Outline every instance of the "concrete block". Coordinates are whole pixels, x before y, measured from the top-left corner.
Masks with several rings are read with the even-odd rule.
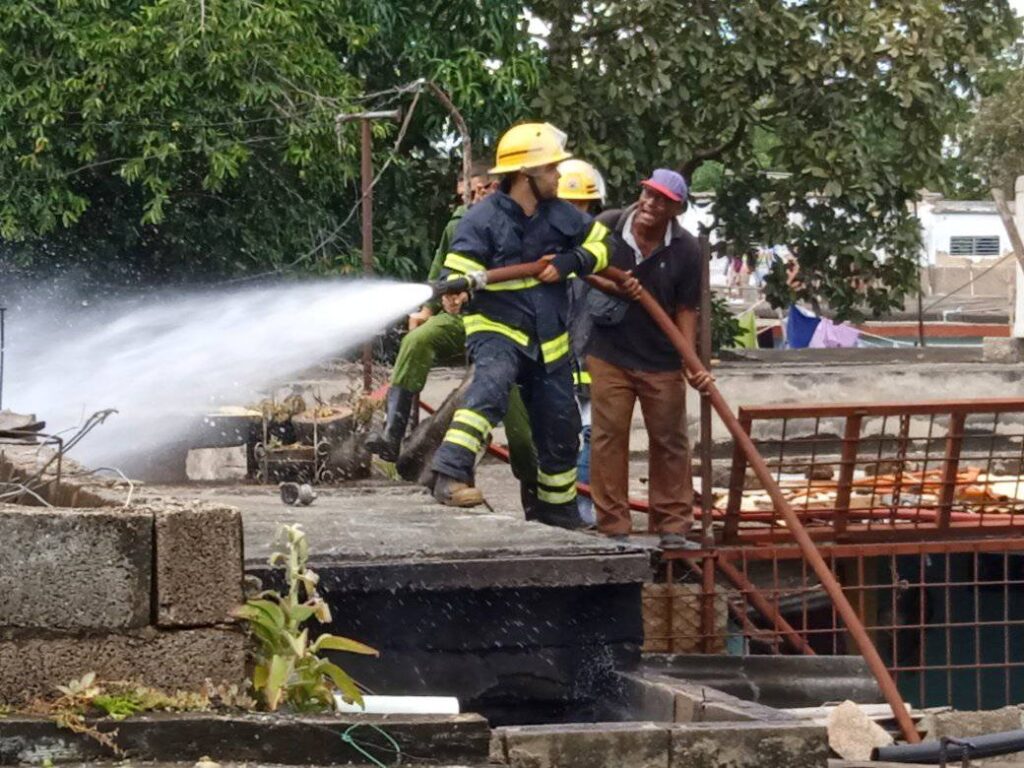
[[[994,363],[1017,364],[1024,362],[1024,339],[1010,338],[989,337],[984,339],[982,347],[983,361],[987,363]]]
[[[642,674],[630,672],[616,672],[615,677],[615,688],[620,694],[622,708],[637,719],[656,722],[678,722],[676,715],[676,689],[670,684],[646,679]]]
[[[964,738],[1021,729],[1024,725],[1024,709],[1017,706],[1008,706],[1000,709],[983,711],[955,711],[926,713],[920,724],[927,740],[938,740],[944,737]]]
[[[802,724],[733,723],[729,724],[693,723],[673,726],[671,733],[671,768],[825,768],[828,764],[829,750],[825,727]]]
[[[19,705],[53,692],[55,687],[94,671],[101,680],[130,680],[166,690],[198,690],[207,678],[215,683],[240,684],[246,679],[246,659],[247,639],[240,629],[231,626],[191,630],[161,631],[150,628],[129,633],[94,635],[41,636],[10,633],[0,640],[0,704]]]
[[[154,509],[155,533],[156,622],[160,626],[203,626],[229,621],[229,612],[243,602],[243,549],[241,513],[235,508],[190,504],[186,505],[169,505]]]
[[[30,627],[52,629],[117,630],[145,626],[150,620],[153,516],[147,511],[113,510],[79,510],[1,505],[0,510],[0,536],[4,549],[0,564],[0,627]]]
[[[564,725],[509,727],[502,729],[508,762],[511,768],[623,768],[669,768],[670,735],[666,726],[653,723],[633,722],[625,723],[568,724]]]
[[[229,447],[195,448],[188,451],[186,458],[186,477],[192,481],[222,481],[245,480],[248,474],[246,447],[242,445]]]

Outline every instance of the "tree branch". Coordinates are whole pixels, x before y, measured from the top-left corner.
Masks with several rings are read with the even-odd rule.
[[[681,166],[679,171],[689,184],[696,170],[705,162],[709,160],[715,160],[736,148],[744,138],[747,128],[747,119],[741,117],[732,136],[723,143],[715,147],[697,150],[693,153],[692,157]]]

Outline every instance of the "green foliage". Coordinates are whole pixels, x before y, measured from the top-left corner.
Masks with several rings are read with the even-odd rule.
[[[142,712],[159,711],[206,711],[216,704],[226,705],[230,697],[230,706],[247,708],[252,701],[235,689],[210,688],[200,693],[181,691],[169,694],[154,688],[125,681],[100,681],[93,671],[65,685],[56,686],[59,696],[34,702],[24,712],[51,718],[57,726],[85,735],[110,749],[116,756],[125,754],[116,743],[117,730],[107,728],[101,731],[94,719],[105,717],[117,721]]]
[[[480,137],[522,111],[518,93],[536,83],[535,49],[518,25],[516,6],[500,2],[386,2],[382,0],[276,0],[267,4],[224,0],[67,0],[44,2],[8,0],[0,17],[0,115],[0,239],[7,240],[6,261],[36,271],[79,265],[115,281],[199,279],[277,270],[327,274],[359,269],[359,215],[352,215],[359,199],[359,125],[350,122],[336,134],[336,114],[411,104],[412,93],[364,99],[366,91],[387,90],[419,78],[432,78],[451,91]],[[455,169],[449,158],[451,129],[446,113],[424,95],[396,157],[390,151],[398,125],[375,125],[375,168],[394,159],[375,190],[378,270],[404,278],[424,274],[448,210]]]
[[[167,276],[196,264],[209,271],[244,270],[294,257],[296,231],[305,237],[353,174],[355,147],[350,140],[339,151],[333,119],[360,91],[358,81],[344,70],[342,48],[356,48],[369,32],[346,17],[344,1],[252,3],[209,0],[204,18],[192,0],[68,0],[56,4],[11,0],[0,17],[0,144],[0,178],[0,236],[23,243],[14,252],[23,258],[43,258],[35,244],[46,237],[47,251],[62,261],[112,259],[127,267]]]
[[[572,2],[537,0],[530,6],[551,25],[550,77],[535,101],[542,115],[568,128],[578,152],[606,171],[614,203],[635,196],[635,182],[656,165],[670,165],[692,174],[706,160],[718,160],[726,172],[694,178],[697,187],[714,185],[719,233],[741,253],[755,243],[787,244],[797,256],[805,280],[801,298],[827,302],[838,319],[897,308],[916,281],[917,229],[909,206],[921,186],[937,188],[943,168],[942,144],[964,96],[974,91],[976,74],[1014,38],[1019,28],[1005,0],[910,0],[900,3],[848,0],[820,3],[773,3],[727,0],[681,3],[670,0],[576,0]],[[790,297],[781,283],[771,294],[774,303]]]
[[[355,682],[338,666],[318,655],[322,651],[336,651],[377,656],[377,651],[357,641],[329,634],[322,634],[310,643],[307,622],[314,618],[321,623],[329,623],[331,618],[328,606],[317,592],[318,576],[308,568],[308,542],[299,524],[284,527],[286,549],[270,557],[270,565],[283,567],[288,592],[283,596],[269,590],[237,609],[233,615],[246,621],[259,646],[253,677],[253,687],[261,697],[266,710],[274,711],[284,704],[297,711],[321,711],[334,709],[333,693],[337,689],[347,702],[363,705],[362,694]]]
[[[968,125],[964,142],[964,154],[978,176],[986,198],[990,188],[1001,187],[1008,197],[1012,197],[1017,176],[1024,175],[1024,67],[1018,66],[1004,72],[1004,77],[988,96],[982,98],[976,112]]]
[[[376,123],[374,168],[388,166],[374,189],[377,270],[402,278],[422,278],[448,215],[458,162],[456,130],[446,111],[430,95],[396,90],[424,77],[447,91],[470,125],[478,158],[488,159],[500,131],[521,118],[546,118],[569,131],[573,149],[600,167],[608,181],[613,205],[631,201],[637,180],[656,165],[680,166],[699,190],[714,191],[718,234],[742,252],[755,243],[787,244],[800,260],[803,299],[826,303],[839,319],[890,310],[916,282],[917,231],[910,206],[919,187],[979,189],[960,156],[943,157],[943,137],[958,135],[974,93],[1020,96],[1004,51],[1020,29],[1005,0],[938,0],[798,2],[634,0],[444,0],[276,0],[260,3],[231,0],[6,0],[0,22],[0,231],[6,264],[37,272],[80,266],[117,283],[249,276],[266,272],[332,274],[359,271],[359,127],[349,122],[336,132],[336,114],[416,105],[396,153],[397,124]],[[984,104],[965,144],[990,175],[1015,163],[1014,111],[1002,116]],[[775,274],[769,293],[775,304],[794,298]],[[543,42],[530,36],[527,15],[550,26]]]
[[[712,345],[712,353],[716,354],[724,348],[731,348],[734,344],[741,331],[739,322],[729,308],[728,301],[722,294],[712,293],[711,301]]]

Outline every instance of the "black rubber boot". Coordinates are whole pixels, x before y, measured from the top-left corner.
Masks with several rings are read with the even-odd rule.
[[[411,413],[412,406],[417,393],[392,385],[389,389],[387,397],[386,423],[382,432],[375,432],[370,435],[365,443],[367,450],[376,455],[383,461],[394,462],[398,459],[402,441],[405,435]]]
[[[534,520],[547,525],[572,530],[585,528],[586,524],[579,515],[576,501],[566,504],[560,504],[538,503],[537,510]]]

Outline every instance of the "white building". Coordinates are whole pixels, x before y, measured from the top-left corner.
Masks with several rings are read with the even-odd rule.
[[[1004,256],[1012,251],[1010,240],[993,201],[961,201],[945,200],[941,195],[925,192],[917,207],[917,215],[921,222],[923,247],[922,264],[929,266],[944,266],[967,260],[977,263]]]

